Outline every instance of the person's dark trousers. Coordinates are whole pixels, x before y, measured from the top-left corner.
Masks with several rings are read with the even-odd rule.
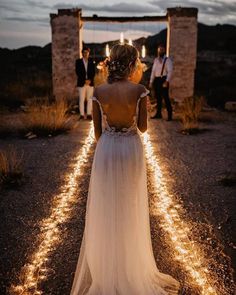
[[[166,80],[166,76],[162,76],[164,77],[155,77],[153,84],[154,91],[157,102],[157,112],[156,117],[162,117],[162,113],[161,115],[162,109],[162,99],[164,98],[168,114],[168,120],[171,120],[172,118],[172,108],[169,96],[169,87],[163,87],[162,85],[165,80]]]

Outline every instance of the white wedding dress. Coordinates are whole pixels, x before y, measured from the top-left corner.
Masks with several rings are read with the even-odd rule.
[[[101,103],[94,97],[101,109],[103,132],[97,143],[92,167],[87,204],[85,227],[78,262],[70,295],[157,295],[178,294],[179,282],[169,275],[160,272],[156,266],[152,248],[150,231],[149,212],[146,173],[146,165],[143,145],[137,125],[139,105],[140,100],[148,94],[148,90],[138,98],[133,125],[120,131],[109,125]]]

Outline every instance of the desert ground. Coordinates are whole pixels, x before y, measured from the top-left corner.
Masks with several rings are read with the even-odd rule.
[[[199,122],[199,130],[198,134],[188,135],[181,133],[181,124],[179,120],[178,113],[174,113],[174,120],[169,122],[164,119],[148,121],[148,131],[154,154],[158,157],[159,163],[168,192],[174,203],[180,206],[179,215],[190,231],[189,239],[197,245],[201,251],[201,264],[199,268],[201,274],[204,267],[208,267],[208,285],[216,288],[217,294],[234,295],[233,270],[236,266],[235,253],[236,248],[235,239],[235,223],[236,209],[235,205],[236,161],[236,114],[211,108],[201,112]],[[47,137],[37,137],[30,139],[13,136],[0,139],[0,149],[5,150],[13,146],[22,158],[24,175],[19,185],[3,187],[0,192],[0,233],[1,251],[0,275],[1,281],[0,294],[10,294],[10,286],[20,286],[26,282],[27,271],[23,268],[31,263],[32,256],[38,251],[42,242],[42,221],[49,217],[55,203],[55,198],[59,195],[68,175],[72,173],[76,160],[86,141],[92,122],[79,120],[77,126],[71,132]],[[76,180],[73,200],[64,213],[68,216],[56,226],[59,233],[55,242],[51,242],[49,251],[45,254],[47,259],[42,267],[46,268],[44,278],[40,276],[39,269],[36,289],[47,295],[64,295],[69,294],[78,257],[85,223],[86,202],[93,156],[96,145],[95,140],[86,152],[86,160],[82,164],[79,176]],[[181,282],[181,294],[191,295],[204,294],[181,262],[175,259],[175,253],[164,227],[160,226],[163,222],[161,215],[154,214],[155,206],[159,206],[158,200],[159,192],[153,189],[152,168],[148,166],[148,180],[152,244],[157,267],[163,272],[169,273]]]

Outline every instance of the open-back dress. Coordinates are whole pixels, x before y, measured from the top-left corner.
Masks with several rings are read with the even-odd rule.
[[[108,124],[108,118],[103,109],[102,103],[96,97],[92,97],[99,105],[101,113],[103,131],[97,143],[93,161],[87,201],[85,227],[78,262],[70,295],[157,295],[178,294],[179,284],[172,276],[160,272],[156,265],[151,242],[147,185],[146,162],[141,134],[137,126],[140,100],[148,95],[147,90],[137,98],[136,113],[133,118],[132,126],[118,130]]]

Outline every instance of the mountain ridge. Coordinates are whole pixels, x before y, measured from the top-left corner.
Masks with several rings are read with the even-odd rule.
[[[236,25],[226,24],[207,25],[199,22],[198,25],[198,51],[205,50],[226,50],[226,48],[231,52],[236,53]],[[166,43],[166,35],[167,29],[163,29],[158,33],[154,35],[146,37],[142,37],[135,40],[132,42],[139,44],[141,43],[146,45],[148,50],[153,54],[153,52],[150,48],[154,47],[160,42]],[[0,47],[0,55],[3,51],[8,52],[20,52],[25,51],[26,53],[30,53],[34,50],[41,50],[45,53],[51,51],[51,41],[43,46],[32,45],[28,45],[15,49],[11,49],[4,47]],[[112,40],[107,42],[95,43],[85,43],[91,45],[93,48],[95,45],[99,47],[106,44],[111,44],[116,42],[119,40]]]
[[[200,23],[198,23],[197,61],[195,75],[195,94],[206,96],[207,100],[211,105],[224,106],[225,101],[232,100],[236,100],[236,26],[227,24],[211,26]],[[52,66],[51,43],[41,46],[26,46],[16,49],[0,48],[0,63],[1,67],[0,78],[0,104],[15,105],[15,101],[18,100],[19,104],[27,98],[35,96],[45,96],[52,95]],[[157,43],[166,43],[166,28],[157,34],[146,38],[142,37],[133,41],[135,46],[140,50],[142,45],[146,44],[147,55],[155,56]],[[108,43],[111,45],[119,40],[107,42],[87,44],[91,49],[91,55],[97,62],[105,58],[105,44]],[[146,72],[145,77],[150,73]]]

